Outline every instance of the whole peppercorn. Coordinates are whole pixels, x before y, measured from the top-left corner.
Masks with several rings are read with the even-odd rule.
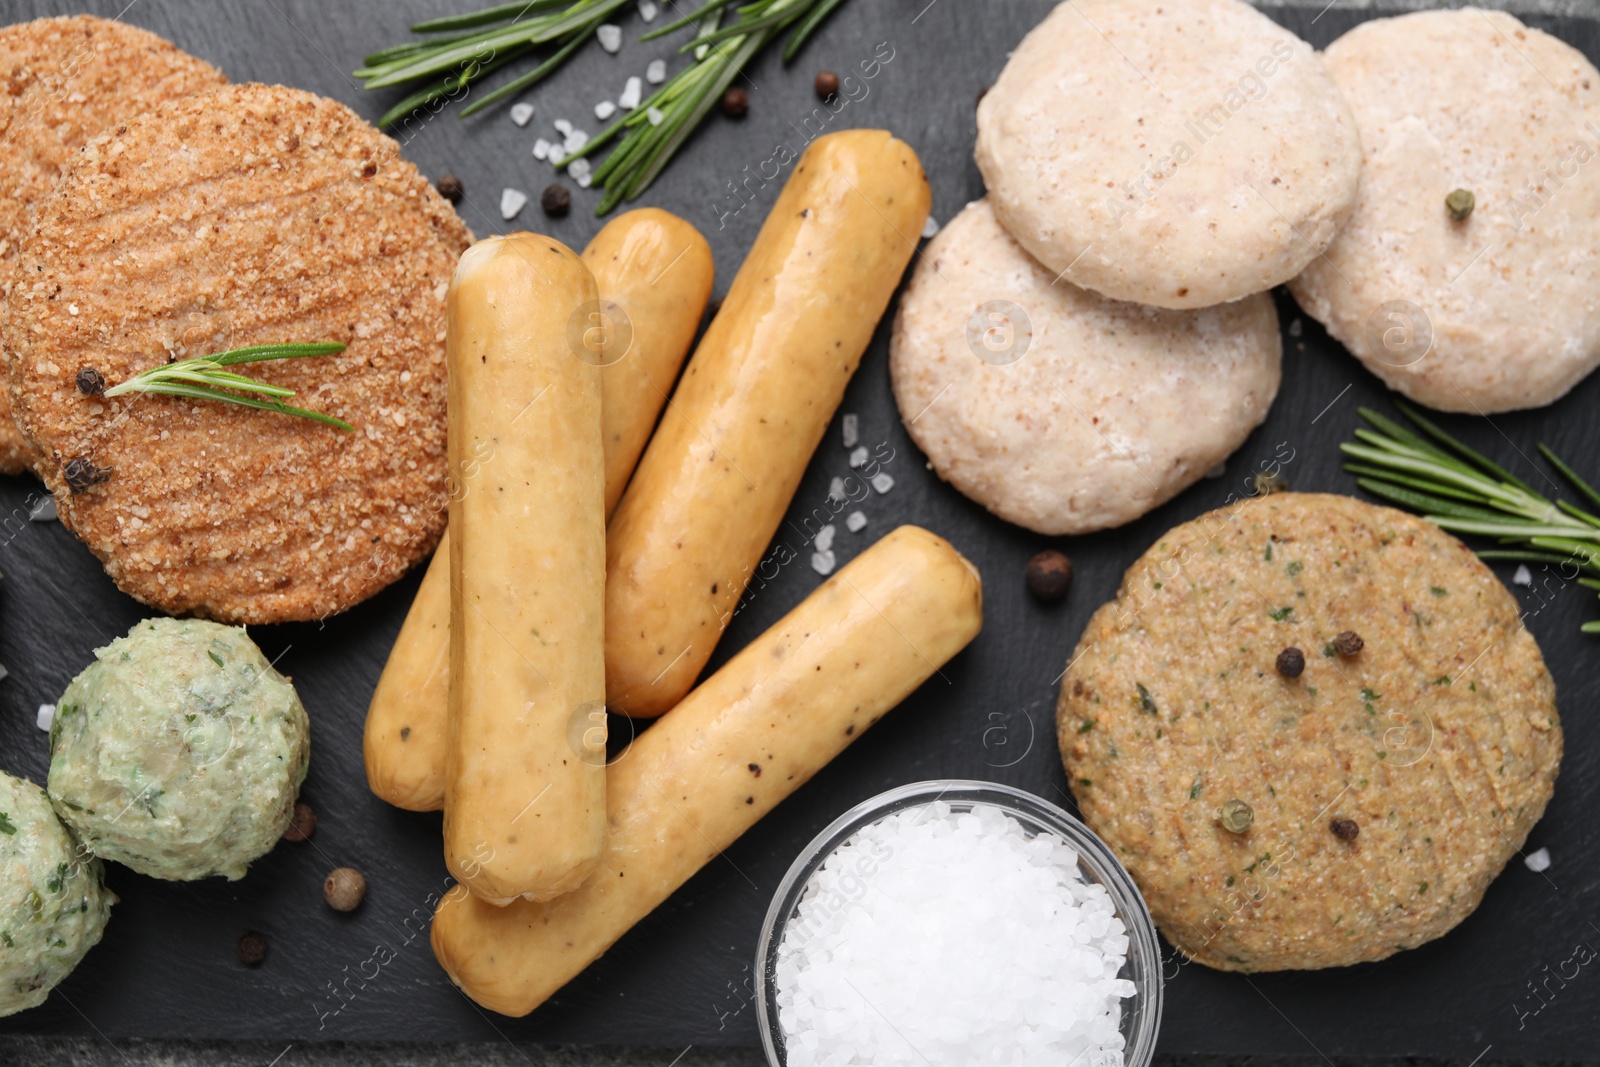
[[[1342,841],[1349,842],[1356,840],[1359,834],[1359,826],[1354,820],[1346,818],[1334,818],[1330,823],[1330,831]]]
[[[436,186],[439,193],[443,198],[452,204],[459,204],[464,195],[464,187],[460,178],[453,174],[445,174],[438,179]]]
[[[62,475],[74,495],[83,491],[110,478],[111,470],[97,466],[90,460],[82,458],[74,458],[64,465]]]
[[[1475,195],[1469,190],[1458,188],[1449,193],[1445,199],[1445,205],[1449,216],[1453,221],[1460,222],[1464,221],[1470,217],[1475,207]]]
[[[1292,679],[1297,678],[1303,673],[1306,663],[1304,655],[1301,649],[1292,646],[1283,649],[1277,656],[1275,666],[1278,673],[1283,677]]]
[[[1334,639],[1333,644],[1338,655],[1345,657],[1352,657],[1360,653],[1364,647],[1364,641],[1355,631],[1345,631],[1338,634]]]
[[[1059,601],[1065,597],[1070,589],[1073,577],[1073,565],[1067,556],[1057,550],[1046,550],[1038,553],[1029,560],[1026,569],[1026,581],[1029,591],[1039,600],[1047,603]]]
[[[353,868],[343,867],[334,870],[325,878],[324,888],[325,898],[328,904],[337,911],[346,912],[355,910],[363,901],[367,886],[364,876]]]
[[[254,930],[245,932],[237,941],[237,950],[240,962],[247,966],[254,967],[260,965],[264,960],[267,950],[267,943],[263,934]]]
[[[814,86],[817,96],[825,100],[838,92],[840,87],[840,78],[835,72],[825,70],[816,75]]]
[[[76,384],[81,393],[88,396],[101,395],[106,387],[105,379],[98,370],[92,367],[85,366],[78,371],[76,377]]]
[[[723,114],[731,118],[741,118],[747,114],[749,107],[749,96],[747,91],[741,87],[734,86],[729,88],[722,96],[720,106]]]
[[[543,190],[540,201],[542,209],[547,216],[554,218],[565,217],[569,212],[571,204],[571,193],[566,187],[558,183],[554,183],[549,185]]]
[[[295,803],[292,820],[282,835],[283,840],[291,842],[303,842],[310,839],[315,829],[317,821],[314,811],[307,803]]]
[[[1253,823],[1253,808],[1245,801],[1235,798],[1227,801],[1221,806],[1218,815],[1219,820],[1224,829],[1235,834],[1241,834],[1247,831]]]

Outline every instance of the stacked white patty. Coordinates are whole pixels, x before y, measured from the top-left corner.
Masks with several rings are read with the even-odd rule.
[[[1466,9],[1367,21],[1321,55],[1241,0],[1076,0],[1060,5],[1024,39],[978,108],[977,162],[989,189],[926,247],[895,324],[890,367],[903,420],[942,478],[999,516],[1045,535],[1082,533],[1126,524],[1178,494],[1228,457],[1265,418],[1280,381],[1277,321],[1267,290],[1286,282],[1306,310],[1386,384],[1436,409],[1489,412],[1549,404],[1600,364],[1600,255],[1589,233],[1600,212],[1600,181],[1581,166],[1600,152],[1600,73],[1572,48],[1503,14]],[[1465,219],[1454,218],[1445,200],[1456,189],[1474,192],[1478,207]]]

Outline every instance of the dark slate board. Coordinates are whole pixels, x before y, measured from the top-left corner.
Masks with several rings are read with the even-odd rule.
[[[327,624],[256,629],[255,638],[294,677],[313,715],[315,757],[304,795],[321,816],[313,843],[281,846],[239,883],[166,884],[114,867],[108,880],[121,897],[105,940],[46,1006],[0,1022],[0,1032],[191,1038],[520,1040],[651,1045],[756,1044],[750,970],[760,919],[785,868],[808,839],[844,808],[896,784],[937,777],[981,778],[1019,786],[1071,807],[1051,731],[1057,675],[1091,611],[1111,595],[1124,568],[1165,529],[1245,494],[1252,472],[1277,460],[1297,489],[1351,492],[1335,448],[1352,430],[1357,404],[1383,404],[1385,390],[1280,294],[1286,350],[1284,387],[1267,424],[1211,479],[1126,529],[1056,542],[1078,562],[1071,602],[1049,609],[1030,601],[1021,582],[1025,559],[1051,542],[995,520],[937,480],[899,425],[886,374],[887,327],[881,327],[841,410],[860,413],[864,443],[891,447],[895,490],[864,505],[872,525],[836,542],[842,563],[898,523],[917,522],[949,538],[986,576],[986,630],[965,653],[529,1019],[486,1015],[448,985],[425,940],[431,905],[447,885],[437,817],[391,810],[366,791],[360,753],[361,724],[371,691],[417,583],[416,575]],[[1549,846],[1556,865],[1541,877],[1514,860],[1475,914],[1447,937],[1387,961],[1344,970],[1240,977],[1170,961],[1164,1052],[1476,1057],[1492,1047],[1491,1059],[1597,1058],[1596,975],[1572,961],[1600,944],[1600,765],[1595,639],[1580,638],[1578,624],[1596,614],[1593,594],[1541,574],[1541,591],[1517,590],[1559,683],[1568,749],[1556,796],[1528,847]],[[850,70],[886,41],[894,57],[832,126],[887,126],[917,148],[931,176],[940,220],[983,192],[971,155],[974,98],[1050,0],[865,0],[845,6],[789,71],[769,57],[752,70],[752,110],[743,122],[712,121],[645,199],[686,216],[711,238],[723,293],[777,191],[719,226],[723,188],[791,139],[816,105],[810,82],[817,69]],[[46,737],[33,726],[36,705],[53,700],[95,649],[145,615],[60,525],[19,523],[36,482],[0,478],[0,660],[12,673],[0,686],[0,766],[41,780],[46,767]],[[234,80],[280,81],[333,96],[376,118],[391,97],[367,96],[345,74],[367,49],[399,39],[409,21],[460,6],[436,0],[329,4],[298,0],[135,0],[126,16],[221,66]],[[597,131],[590,108],[671,44],[638,45],[636,18],[620,58],[591,49],[537,93],[535,126],[518,130],[501,111],[466,123],[446,114],[407,137],[406,154],[431,176],[454,170],[468,185],[462,215],[480,234],[508,230],[497,215],[500,188],[517,185],[536,196],[550,172],[529,155],[534,137],[563,115]],[[1445,424],[1529,478],[1533,444],[1542,439],[1598,477],[1600,376],[1548,410]],[[765,629],[821,581],[806,565],[804,517],[825,504],[830,477],[848,472],[837,420],[810,467],[780,538],[801,557],[751,599],[727,632],[714,666]],[[321,902],[322,876],[343,863],[365,870],[372,890],[363,909],[347,917]],[[1272,12],[1320,48],[1365,16],[1333,9]],[[550,224],[531,204],[521,221],[580,248],[598,228],[587,192],[570,218]],[[1600,58],[1600,23],[1536,18],[1532,22]],[[235,960],[234,940],[246,929],[264,930],[272,947],[264,967],[248,971]],[[8,1],[5,21],[59,12],[56,3]]]

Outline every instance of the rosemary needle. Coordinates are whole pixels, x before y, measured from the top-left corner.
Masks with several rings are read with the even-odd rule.
[[[1480,551],[1480,558],[1571,567],[1581,586],[1600,591],[1600,517],[1565,500],[1551,501],[1493,461],[1463,444],[1406,404],[1398,404],[1409,426],[1364,407],[1359,412],[1370,427],[1356,430],[1357,442],[1345,442],[1340,449],[1354,461],[1344,465],[1364,490],[1422,515],[1428,520],[1452,532],[1497,538],[1502,547]],[[1600,494],[1544,444],[1538,445],[1542,456],[1588,501],[1600,508]],[[1600,633],[1599,620],[1583,625],[1583,633]]]
[[[310,419],[347,431],[354,430],[351,425],[335,417],[285,404],[283,400],[295,395],[293,390],[248,377],[224,368],[247,363],[330,355],[345,351],[346,345],[339,343],[262,345],[191,357],[150,368],[128,380],[103,391],[106,397],[142,393],[219,401],[244,407]]]

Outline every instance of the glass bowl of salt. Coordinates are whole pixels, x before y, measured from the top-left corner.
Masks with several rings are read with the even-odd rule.
[[[1024,791],[992,783],[948,780],[916,783],[891,790],[851,808],[820,833],[789,868],[765,917],[756,959],[756,994],[762,1042],[772,1067],[934,1066],[992,1064],[1062,1067],[1149,1067],[1162,1015],[1162,966],[1156,928],[1131,877],[1105,844],[1067,811]]]

